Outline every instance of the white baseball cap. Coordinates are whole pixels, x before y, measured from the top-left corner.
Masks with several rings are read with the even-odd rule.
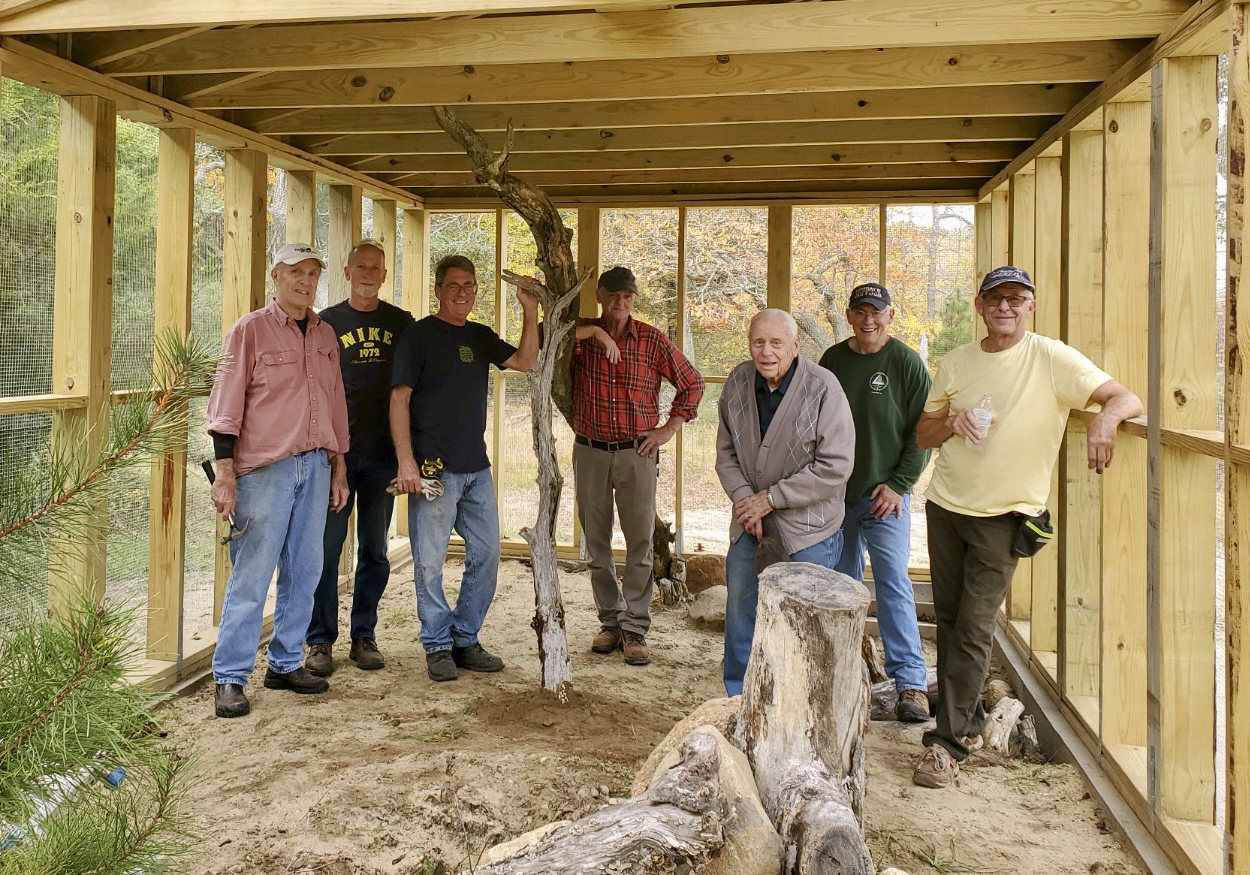
[[[316,259],[324,270],[329,265],[324,257],[306,243],[288,242],[283,245],[274,256],[272,268],[280,264],[293,265],[308,259]]]

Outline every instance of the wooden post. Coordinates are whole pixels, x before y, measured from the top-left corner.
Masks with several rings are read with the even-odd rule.
[[[1062,180],[1061,157],[1043,157],[1034,160],[1035,237],[1033,278],[1037,289],[1037,308],[1034,314],[1034,331],[1052,337],[1060,337],[1060,305],[1062,282]],[[1054,654],[1057,650],[1058,630],[1058,554],[1056,550],[1044,550],[1032,559],[1032,601],[1030,611],[1030,647],[1034,653]],[[1047,505],[1058,529],[1062,530],[1062,508],[1058,500],[1058,466],[1054,468]],[[1049,657],[1042,664],[1055,668]]]
[[[85,407],[53,413],[52,439],[58,453],[91,466],[100,457],[108,440],[113,264],[113,221],[115,174],[116,116],[113,101],[87,96],[61,99],[57,194],[57,232],[55,257],[52,391],[83,396]],[[107,501],[102,497],[93,504],[88,518],[70,543],[50,544],[48,610],[60,614],[73,607],[80,590],[98,601],[104,596],[106,581]]]
[[[1181,57],[1164,60],[1152,70],[1150,342],[1149,496],[1148,665],[1148,765],[1152,807],[1159,818],[1211,824],[1214,817],[1214,691],[1215,509],[1212,496],[1216,475],[1214,459],[1162,444],[1162,431],[1215,429],[1217,405],[1214,334],[1208,321],[1216,306],[1215,287],[1216,85],[1216,57]]]
[[[1101,481],[1088,467],[1084,422],[1070,419],[1058,465],[1064,525],[1058,534],[1059,575],[1059,689],[1096,734],[1099,728],[1101,551]],[[1103,158],[1102,129],[1072,132],[1064,137],[1061,258],[1062,262],[1060,314],[1064,340],[1098,364],[1102,363],[1103,207]]]
[[[768,206],[767,257],[767,288],[766,293],[768,307],[790,311],[791,303],[792,208],[788,205]]]
[[[288,170],[285,174],[286,196],[286,242],[302,242],[311,246],[316,244],[316,175],[313,171]]]
[[[977,288],[984,277],[992,268],[993,253],[992,240],[992,215],[990,199],[976,204],[974,221],[975,225],[975,272],[973,294],[975,296]],[[985,326],[973,307],[971,313],[973,337],[978,340],[985,337]]]
[[[387,274],[379,290],[380,299],[394,304],[397,232],[397,201],[388,199],[375,199],[373,203],[373,239],[382,244]]]
[[[147,657],[154,659],[177,661],[182,656],[183,603],[185,552],[186,482],[187,453],[185,449],[152,459],[150,480],[147,627]],[[185,339],[191,328],[191,266],[194,188],[195,130],[187,128],[165,128],[160,130],[157,193],[156,277],[154,330],[158,338],[171,328]]]
[[[1250,106],[1250,61],[1246,5],[1233,3],[1230,10],[1232,45],[1229,67],[1227,238],[1225,437],[1226,502],[1225,507],[1226,663],[1226,861],[1225,872],[1246,871],[1250,863],[1250,715],[1250,553],[1250,466],[1232,460],[1232,451],[1250,449],[1250,322],[1240,314],[1240,290],[1246,274],[1245,254],[1250,243],[1250,227],[1246,220],[1246,161],[1250,151],[1250,129],[1245,116]]]
[[[991,211],[991,260],[990,269],[1010,263],[1010,211],[1008,186],[1004,185],[991,193],[990,203]]]
[[[344,273],[349,251],[362,237],[362,191],[359,186],[332,184],[329,186],[330,196],[329,236],[326,257],[328,264],[328,303],[333,304],[349,298],[350,288]]]
[[[226,150],[224,193],[225,232],[223,249],[222,316],[223,336],[244,315],[265,305],[267,211],[267,156],[257,149]],[[219,625],[230,568],[228,547],[217,544],[215,551],[215,577],[213,625]],[[223,534],[227,531],[226,524],[218,518],[218,533]]]
[[[688,211],[684,206],[678,208],[678,269],[676,277],[677,311],[678,321],[677,332],[683,354],[693,358],[693,349],[687,346],[685,339],[691,337],[686,294],[686,262],[688,235]],[[683,551],[684,539],[684,429],[679,429],[676,436],[674,451],[675,485],[674,497],[675,503],[675,517],[674,526],[676,534],[674,547],[676,556],[680,556]],[[772,230],[770,224],[770,243]]]
[[[603,268],[599,263],[601,256],[601,210],[596,207],[579,207],[578,212],[577,242],[578,246],[577,258],[579,275],[590,268],[596,278]],[[579,295],[579,317],[592,318],[599,315],[599,308],[596,296],[595,278],[582,286]],[[583,537],[575,490],[573,501],[573,547],[580,557]],[[680,431],[676,439],[681,439]],[[680,528],[677,535],[680,539]]]
[[[1026,270],[1032,275],[1034,271],[1035,229],[1035,177],[1031,165],[1029,171],[1012,174],[1009,180],[1009,263]],[[1008,602],[1008,617],[1013,620],[1026,620],[1030,618],[1032,606],[1033,559],[1023,559],[1017,565],[1012,581]]]
[[[1144,545],[1147,540],[1146,509],[1146,441],[1123,431],[1117,441],[1114,464],[1103,473],[1102,604],[1109,606],[1102,614],[1102,738],[1114,755],[1118,744],[1144,749],[1146,742],[1146,602],[1143,591],[1147,573]],[[1148,396],[1147,341],[1149,328],[1147,311],[1137,303],[1149,283],[1150,106],[1148,102],[1110,103],[1105,110],[1104,297],[1104,368],[1120,382],[1144,398]],[[1145,759],[1122,750],[1118,761],[1125,766]],[[1135,775],[1145,795],[1145,774]]]
[[[506,442],[505,434],[506,376],[500,369],[491,368],[494,410],[492,439],[489,448],[489,454],[494,463],[494,482],[499,520],[503,520],[503,471],[506,461],[500,453]],[[506,338],[507,324],[507,299],[511,288],[504,285],[501,272],[506,268],[508,241],[508,212],[498,208],[495,212],[496,220],[494,278],[496,291],[494,320],[496,333]]]
[[[878,283],[888,286],[889,269],[888,248],[888,209],[885,203],[877,204],[878,212]]]

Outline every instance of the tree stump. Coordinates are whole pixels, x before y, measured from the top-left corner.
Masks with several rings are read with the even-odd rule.
[[[784,872],[806,875],[872,875],[875,869],[863,840],[864,738],[869,716],[869,684],[860,646],[870,597],[864,585],[846,576],[811,563],[772,564],[760,576],[756,630],[732,739],[746,753],[753,768],[761,799],[785,845]]]

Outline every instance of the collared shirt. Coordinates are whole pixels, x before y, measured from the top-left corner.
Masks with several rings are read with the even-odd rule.
[[[601,345],[591,339],[576,342],[573,354],[573,423],[575,432],[595,440],[612,441],[631,440],[660,424],[658,407],[661,378],[667,379],[677,390],[668,415],[681,417],[686,421],[694,420],[704,389],[703,378],[663,332],[630,317],[618,342],[622,360],[615,365],[610,363]],[[607,330],[603,318],[579,320],[579,325],[593,325]]]
[[[757,372],[755,376],[755,387],[761,442],[766,436],[770,425],[792,381],[795,370],[795,365],[793,361],[775,391],[770,388],[765,378]]]
[[[333,329],[309,309],[306,335],[273,299],[266,307],[241,317],[223,340],[223,353],[229,358],[217,372],[207,409],[210,432],[237,436],[234,455],[236,473],[240,475],[298,453],[323,448],[332,454],[345,453],[349,447],[347,411],[339,362],[338,344]]]

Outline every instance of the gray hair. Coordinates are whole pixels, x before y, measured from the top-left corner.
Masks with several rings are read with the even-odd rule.
[[[749,332],[753,330],[757,322],[762,320],[776,318],[781,320],[785,326],[789,340],[797,340],[799,332],[797,322],[789,312],[778,308],[765,308],[757,312],[750,321]]]

